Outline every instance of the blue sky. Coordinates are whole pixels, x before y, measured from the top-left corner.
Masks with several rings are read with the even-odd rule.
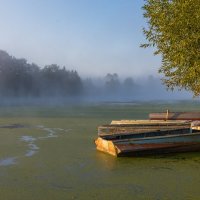
[[[18,58],[25,57],[29,62],[33,62],[41,66],[54,63],[65,66],[69,69],[76,69],[81,76],[103,76],[107,73],[117,73],[121,76],[141,77],[151,75],[158,76],[157,70],[160,64],[160,58],[153,56],[153,49],[143,49],[139,47],[141,43],[146,41],[141,28],[145,26],[145,21],[143,18],[143,12],[141,8],[144,2],[143,0],[0,0],[0,49],[5,50],[10,54]]]

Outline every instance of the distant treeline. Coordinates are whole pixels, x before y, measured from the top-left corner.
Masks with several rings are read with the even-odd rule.
[[[48,99],[52,98],[76,100],[106,101],[127,101],[136,100],[159,99],[168,98],[169,94],[162,85],[159,79],[152,76],[146,78],[134,80],[132,77],[120,78],[117,73],[109,73],[102,78],[81,78],[76,70],[68,70],[64,67],[61,67],[56,64],[53,64],[41,67],[35,64],[29,64],[24,58],[20,59],[10,56],[7,52],[0,50],[0,94],[1,102],[6,101],[15,97],[19,98],[40,99],[38,98]]]
[[[82,90],[82,82],[80,77],[76,71],[72,71],[68,70],[64,67],[60,68],[57,64],[48,65],[42,68],[34,64],[30,64],[24,59],[17,59],[11,56],[6,52],[1,50],[0,53],[0,95],[5,97],[17,97],[21,96],[25,97],[27,96],[31,97],[52,96],[69,96],[79,95]]]
[[[103,79],[95,80],[91,79],[87,79],[83,80],[76,71],[72,70],[68,70],[64,67],[61,67],[56,64],[46,65],[48,66],[40,67],[35,64],[29,64],[24,58],[20,59],[10,56],[7,52],[0,50],[0,96],[7,97],[57,97],[86,96],[97,97],[97,98],[105,96],[109,97],[117,95],[123,91],[123,94],[129,93],[134,90],[136,85],[132,78],[127,78],[121,83],[117,74],[115,73],[111,74],[107,74]]]

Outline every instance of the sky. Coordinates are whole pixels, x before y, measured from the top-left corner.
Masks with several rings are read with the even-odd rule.
[[[108,73],[116,73],[120,76],[142,77],[151,75],[158,76],[158,69],[161,63],[159,56],[153,56],[153,49],[146,49],[140,48],[140,44],[145,43],[145,37],[141,29],[146,25],[142,8],[144,0],[0,0],[0,49],[6,51],[17,58],[26,58],[29,63],[35,63],[42,67],[51,64],[57,64],[71,70],[77,70],[80,75],[86,77],[92,76],[96,77],[100,76],[104,76]]]

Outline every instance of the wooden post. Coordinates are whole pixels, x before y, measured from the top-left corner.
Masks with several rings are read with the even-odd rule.
[[[166,122],[168,120],[169,116],[169,109],[167,109],[166,118]]]

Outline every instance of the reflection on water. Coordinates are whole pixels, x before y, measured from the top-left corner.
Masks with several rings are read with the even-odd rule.
[[[1,159],[0,162],[0,166],[7,166],[16,164],[17,162],[16,163],[17,157],[6,157],[8,158]]]
[[[35,127],[37,128],[46,132],[47,132],[47,135],[45,136],[41,136],[37,138],[40,139],[45,139],[54,137],[58,137],[57,133],[59,132],[56,132],[55,127],[54,129],[50,128],[48,128],[42,125],[38,125],[38,126]]]
[[[7,124],[9,125],[4,125],[0,126],[0,128],[25,128],[38,129],[48,134],[40,136],[34,137],[30,135],[27,135],[21,136],[19,140],[28,144],[26,145],[28,149],[26,151],[22,156],[9,157],[0,160],[0,166],[7,166],[17,164],[17,159],[24,156],[26,157],[30,157],[34,155],[39,152],[39,146],[37,146],[36,141],[46,139],[58,137],[58,134],[62,132],[66,132],[70,130],[71,129],[67,130],[59,128],[49,128],[42,125],[38,125],[33,127],[26,126],[21,124]]]
[[[20,140],[25,142],[28,143],[28,149],[25,155],[26,157],[30,157],[34,155],[39,149],[39,148],[35,143],[35,142],[37,139],[31,136],[22,136]]]
[[[22,141],[29,142],[33,142],[37,139],[31,136],[22,136],[21,139]]]
[[[100,167],[106,170],[111,170],[115,169],[115,168],[117,165],[117,159],[119,158],[112,156],[111,156],[105,153],[101,152],[96,152],[96,159],[98,163],[98,165],[102,166]]]

